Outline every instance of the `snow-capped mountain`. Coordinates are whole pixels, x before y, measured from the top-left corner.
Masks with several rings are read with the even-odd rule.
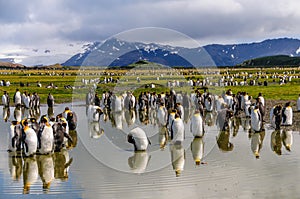
[[[153,43],[147,44],[139,42],[129,42],[121,40],[114,38],[112,38],[102,43],[96,42],[90,45],[90,46],[85,52],[76,54],[64,63],[62,65],[69,66],[125,66],[140,60],[145,60],[162,64],[169,66],[185,66],[214,65],[214,64],[208,53],[201,47],[192,49],[181,47],[175,47],[167,45],[162,45]]]
[[[212,57],[217,66],[233,66],[241,63],[247,60],[261,57],[279,55],[287,55],[292,57],[295,56],[300,56],[300,40],[296,39],[286,38],[282,38],[278,39],[269,39],[261,42],[255,43],[244,44],[222,45],[208,45],[203,47]]]
[[[52,46],[45,45],[39,49],[30,47],[19,49],[14,53],[8,48],[6,52],[2,49],[0,55],[0,61],[22,64],[26,66],[49,65],[60,63],[65,66],[125,66],[140,60],[145,60],[169,66],[183,66],[187,67],[194,66],[234,66],[242,63],[247,60],[267,56],[279,55],[300,56],[300,40],[288,38],[271,39],[260,42],[252,43],[225,45],[213,44],[195,48],[190,48],[166,45],[154,43],[130,42],[114,38],[102,42],[69,44],[59,43],[58,45],[54,43]]]
[[[83,53],[78,53],[62,64],[68,66],[125,66],[140,60],[145,60],[162,64],[169,66],[183,66],[187,67],[192,66],[233,66],[241,63],[246,60],[266,56],[279,55],[300,56],[300,40],[287,38],[275,39],[266,40],[262,42],[243,44],[222,45],[214,44],[196,48],[175,47],[167,45],[162,45],[153,43],[149,44],[138,42],[127,42],[114,38],[112,38],[102,43],[98,42],[89,45]]]

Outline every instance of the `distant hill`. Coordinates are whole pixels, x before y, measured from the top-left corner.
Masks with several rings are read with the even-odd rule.
[[[129,42],[113,38],[112,38],[103,42],[95,42],[89,45],[83,53],[79,53],[73,56],[61,65],[66,66],[125,66],[138,61],[139,60],[145,60],[169,66],[178,66],[180,65],[184,67],[197,66],[236,66],[248,60],[267,56],[284,55],[297,57],[300,56],[300,40],[288,38],[270,39],[260,42],[243,44],[221,45],[217,44],[207,45],[202,47],[194,48],[177,47],[166,45],[154,44],[156,43],[147,44],[139,42]]]
[[[9,62],[0,62],[0,68],[12,68],[13,69],[26,68],[24,65],[20,64],[13,63]]]
[[[300,66],[300,57],[292,57],[285,55],[278,55],[276,56],[270,56],[262,57],[254,59],[247,60],[242,63],[243,64],[237,65],[240,66],[250,67],[261,66]]]

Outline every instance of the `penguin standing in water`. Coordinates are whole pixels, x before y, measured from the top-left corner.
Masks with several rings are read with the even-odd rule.
[[[18,88],[17,88],[15,93],[13,97],[13,100],[15,104],[15,106],[20,105],[21,105],[22,101],[21,93],[20,92]]]
[[[176,109],[172,109],[170,113],[171,114],[168,114],[167,124],[167,128],[170,132],[171,131],[171,127],[172,123],[175,118],[175,113],[176,115],[177,111]]]
[[[184,110],[183,106],[179,103],[176,103],[175,105],[177,112],[182,120],[184,120]]]
[[[201,114],[200,116],[200,111],[198,110],[197,109],[191,119],[190,130],[194,137],[200,138],[201,137],[204,135],[204,124]]]
[[[19,104],[15,107],[14,112],[14,117],[16,121],[21,122],[22,118],[21,104]]]
[[[48,119],[45,115],[41,117],[40,124],[41,122],[40,127],[38,133],[38,150],[40,154],[49,154],[53,152],[54,146],[54,139],[53,130],[50,124],[49,123]]]
[[[2,102],[3,108],[8,107],[9,107],[10,101],[9,95],[8,95],[7,91],[4,91],[4,94],[2,96]]]
[[[151,144],[151,143],[143,129],[136,127],[135,129],[131,130],[127,137],[127,141],[132,144],[134,145],[134,150],[137,151],[143,151],[147,150],[148,145]]]
[[[214,103],[213,96],[211,94],[207,94],[209,95],[205,98],[205,108],[207,112],[212,112],[214,109]]]
[[[161,103],[157,111],[157,115],[158,123],[160,126],[166,126],[168,117],[168,112],[166,108],[163,103]]]
[[[196,165],[200,165],[202,159],[204,154],[204,144],[202,136],[201,138],[199,137],[200,138],[195,137],[192,142],[191,145],[191,149],[193,157],[194,160]]]
[[[114,95],[113,98],[111,110],[115,112],[121,112],[123,110],[124,106],[124,101],[122,96],[118,96]]]
[[[225,107],[223,107],[218,113],[216,120],[217,125],[221,131],[225,131],[225,130],[230,128],[231,126],[232,120],[231,122],[233,115],[233,111]]]
[[[283,108],[282,111],[282,125],[287,126],[288,126],[292,125],[293,115],[292,107],[290,106],[290,102],[287,102]]]
[[[77,126],[77,116],[75,112],[68,112],[67,115],[66,119],[68,123],[69,130],[75,130]]]
[[[31,128],[29,127],[28,122],[27,120],[22,120],[23,132],[23,147],[25,155],[26,156],[31,156],[35,155],[35,154],[37,150],[38,141],[36,132]]]
[[[47,99],[47,103],[48,107],[52,107],[53,109],[54,103],[54,98],[52,94],[50,93],[49,92]]]
[[[103,113],[102,109],[98,106],[93,105],[89,105],[88,108],[87,115],[89,123],[90,122],[99,122],[100,118],[100,117]]]
[[[21,151],[22,135],[22,131],[20,123],[17,121],[12,121],[10,126],[8,140],[8,152],[12,152]]]
[[[259,132],[261,131],[263,126],[262,122],[262,117],[260,112],[257,106],[256,105],[253,109],[252,107],[251,114],[251,127],[254,132]]]
[[[171,125],[171,139],[173,142],[174,143],[182,143],[184,141],[185,135],[185,131],[183,122],[178,113],[175,114],[175,119],[173,121]]]
[[[52,129],[53,127],[54,139],[54,143],[55,147],[54,151],[57,152],[61,151],[61,150],[65,145],[66,142],[70,141],[72,143],[73,141],[68,132],[67,126],[67,122],[62,120],[65,118],[61,118],[62,121],[57,122],[53,124]],[[64,139],[67,138],[67,140]]]
[[[282,106],[280,105],[276,105],[273,107],[272,108],[270,112],[270,122],[272,127],[276,129],[274,130],[279,130],[280,128],[281,123],[282,119],[281,110],[282,110]]]

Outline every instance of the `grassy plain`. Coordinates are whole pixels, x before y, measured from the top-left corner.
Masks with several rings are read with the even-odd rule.
[[[228,86],[224,87],[214,86],[207,86],[209,91],[213,93],[220,94],[225,90],[232,89],[233,93],[240,91],[246,91],[255,98],[259,92],[263,93],[264,97],[271,100],[287,100],[296,101],[300,92],[300,68],[260,68],[256,69],[242,68],[227,68],[219,69],[215,68],[207,69],[181,69],[159,68],[149,68],[119,69],[89,68],[82,67],[77,69],[43,70],[35,70],[31,69],[21,70],[4,69],[0,70],[0,80],[9,81],[11,86],[0,87],[0,92],[5,90],[9,92],[11,99],[17,87],[22,92],[26,91],[30,93],[37,92],[41,98],[41,103],[46,103],[48,93],[53,94],[56,103],[60,103],[69,102],[73,100],[77,101],[85,99],[85,95],[92,86],[97,86],[97,91],[101,97],[102,92],[110,90],[116,93],[123,92],[128,90],[133,91],[136,96],[141,92],[147,91],[160,93],[170,91],[166,84],[170,81],[178,80],[180,82],[185,82],[189,79],[198,80],[209,79],[210,82],[217,82],[221,77],[234,76],[234,80],[238,82],[242,81],[242,77],[251,74],[251,77],[246,78],[248,83],[252,78],[257,82],[268,81],[268,86],[259,85],[251,86]],[[285,84],[279,85],[279,78],[293,76],[293,78]],[[190,92],[194,89],[188,86],[184,86],[179,88],[175,88],[176,91]],[[90,80],[99,78],[101,83],[95,84],[91,82],[84,84],[82,79]],[[105,77],[107,78],[112,77],[116,82],[106,84],[102,83]],[[52,83],[57,88],[45,88]],[[37,82],[41,83],[43,87],[37,87]],[[155,84],[155,88],[147,87],[152,84]],[[65,86],[73,87],[72,89],[68,88],[66,90]],[[272,78],[273,74],[277,78]]]

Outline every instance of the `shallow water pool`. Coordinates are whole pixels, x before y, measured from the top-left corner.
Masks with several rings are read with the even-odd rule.
[[[155,112],[143,113],[133,112],[110,113],[102,115],[100,123],[88,123],[86,116],[86,107],[79,104],[71,104],[57,105],[54,109],[55,114],[62,112],[65,106],[69,106],[78,114],[78,128],[71,136],[78,141],[75,145],[51,156],[37,156],[33,159],[26,159],[7,152],[7,138],[9,123],[1,119],[0,124],[2,135],[0,139],[0,198],[123,198],[279,198],[297,198],[300,193],[297,181],[300,177],[300,133],[291,129],[285,129],[277,133],[266,124],[266,132],[256,133],[249,133],[249,121],[244,118],[238,118],[234,120],[235,127],[225,132],[220,132],[214,124],[215,114],[206,114],[205,136],[201,139],[194,139],[189,130],[189,117],[193,110],[185,110],[185,127],[186,131],[184,144],[176,147],[167,141],[164,147],[160,146],[164,141],[163,133],[156,123]],[[147,152],[134,153],[132,144],[127,143],[126,136],[130,130],[138,126],[145,130],[151,142]],[[284,134],[292,137],[291,152],[285,148]],[[195,164],[195,158],[203,150],[200,166]],[[45,180],[52,172],[55,178],[45,186]],[[40,115],[47,114],[47,107],[41,107]],[[259,148],[259,158],[255,157],[253,150]],[[9,119],[13,120],[13,108],[11,108],[11,115]],[[180,170],[177,176],[175,170]],[[29,186],[24,187],[29,182]]]

